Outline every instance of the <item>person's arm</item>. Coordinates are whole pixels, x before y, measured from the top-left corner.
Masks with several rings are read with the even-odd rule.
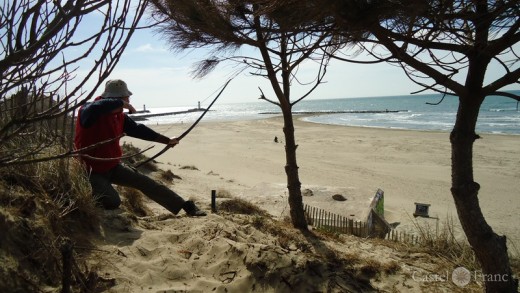
[[[127,115],[125,115],[124,128],[124,132],[129,136],[149,141],[153,141],[165,144],[173,145],[178,144],[178,140],[174,137],[175,138],[169,138],[163,135],[158,133],[152,129],[142,124],[138,124],[132,119]]]
[[[107,114],[122,108],[124,106],[124,102],[120,99],[114,98],[105,98],[89,103],[85,104],[80,111],[80,122],[81,126],[87,128],[93,125],[101,115]]]

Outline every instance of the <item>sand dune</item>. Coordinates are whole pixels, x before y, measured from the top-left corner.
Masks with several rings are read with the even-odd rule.
[[[304,292],[325,291],[333,287],[332,292],[356,291],[407,292],[452,292],[481,286],[475,281],[463,289],[448,281],[431,282],[428,278],[433,274],[446,275],[451,272],[437,271],[445,261],[422,253],[404,253],[375,241],[343,236],[335,240],[329,239],[313,240],[281,226],[276,228],[287,240],[257,230],[248,218],[217,213],[204,218],[188,218],[181,214],[173,216],[152,201],[147,203],[153,211],[153,216],[138,218],[116,212],[107,212],[105,219],[105,238],[99,245],[98,257],[91,260],[92,265],[99,268],[103,278],[116,280],[109,292]],[[450,147],[447,133],[392,130],[331,126],[296,121],[297,154],[302,188],[313,190],[314,196],[304,198],[304,202],[332,211],[360,217],[378,188],[385,190],[385,218],[392,223],[399,222],[398,229],[410,231],[414,226],[412,214],[415,208],[414,202],[431,203],[430,215],[443,220],[450,215],[457,218],[450,192]],[[282,122],[278,117],[264,120],[202,123],[176,147],[157,159],[161,169],[169,169],[183,180],[175,179],[171,187],[184,197],[194,199],[209,213],[211,190],[223,190],[256,204],[280,219],[288,214]],[[484,135],[475,145],[475,178],[481,184],[480,201],[485,217],[495,231],[508,236],[508,240],[518,243],[520,233],[516,225],[520,222],[518,192],[520,188],[520,136]],[[180,134],[188,125],[163,125],[153,128],[171,137]],[[141,148],[149,146],[148,142],[127,138],[123,140]],[[338,192],[353,200],[338,202],[331,199],[331,195]],[[383,273],[375,278],[366,264],[375,264]],[[417,218],[418,223],[437,224],[436,220]],[[152,155],[161,149],[160,145],[147,152]],[[196,168],[185,169],[181,166],[192,166]],[[281,142],[273,142],[276,135]]]

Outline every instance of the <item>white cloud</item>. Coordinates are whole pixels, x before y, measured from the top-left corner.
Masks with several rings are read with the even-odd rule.
[[[149,52],[153,51],[153,48],[151,44],[145,44],[143,45],[142,45],[136,48],[135,51],[140,52]]]
[[[167,50],[161,47],[155,47],[151,44],[149,43],[138,46],[135,50],[134,48],[134,51],[139,52],[166,52]]]

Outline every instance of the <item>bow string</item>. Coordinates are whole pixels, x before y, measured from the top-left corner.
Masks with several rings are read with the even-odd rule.
[[[232,79],[229,79],[225,84],[221,90],[209,105],[193,124],[179,136],[177,138],[178,142],[182,139],[194,129],[196,125],[200,122],[205,115],[210,109],[223,92],[229,83]],[[143,161],[135,165],[134,168],[138,168],[151,161],[155,159],[164,153],[170,148],[174,148],[174,145],[166,145],[163,149],[156,154],[150,158]]]

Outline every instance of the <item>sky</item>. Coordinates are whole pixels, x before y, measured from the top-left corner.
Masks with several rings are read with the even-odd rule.
[[[147,108],[178,106],[196,106],[200,100],[202,107],[208,105],[228,79],[234,76],[237,70],[233,63],[221,64],[211,73],[202,79],[194,79],[190,74],[196,62],[208,56],[201,49],[177,53],[169,50],[169,45],[162,37],[152,30],[139,30],[134,35],[109,79],[121,79],[127,82],[129,88],[133,93],[130,101],[137,109],[141,109],[145,104]],[[408,79],[402,69],[385,63],[373,65],[362,65],[337,61],[329,65],[324,81],[307,99],[326,99],[405,95],[421,90],[419,86]],[[269,82],[262,77],[252,76],[246,70],[234,78],[220,97],[218,103],[258,102],[260,94],[259,86],[269,99],[276,100]],[[310,81],[315,75],[313,70],[304,65],[297,76],[302,76],[303,80]],[[295,100],[307,89],[300,86],[293,86],[291,100]],[[519,90],[520,86],[516,85],[505,88],[509,90]],[[496,75],[491,67],[489,75]],[[97,92],[98,96],[104,90],[100,88]]]
[[[190,73],[193,69],[196,62],[208,56],[197,51],[176,53],[170,51],[167,43],[155,34],[142,32],[131,41],[120,61],[109,79],[122,79],[126,81],[129,88],[133,93],[131,100],[134,105],[146,104],[147,107],[184,106],[195,106],[198,101],[210,102],[215,95],[228,79],[234,76],[237,69],[233,63],[221,64],[211,73],[202,79],[194,79]],[[324,82],[307,99],[321,99],[376,96],[405,95],[419,88],[406,78],[401,69],[387,64],[377,65],[366,65],[348,64],[344,62],[336,62],[328,66]],[[268,99],[277,100],[268,81],[261,77],[250,75],[246,69],[232,80],[219,99],[219,103],[256,102],[261,94],[259,86]],[[309,87],[293,86],[292,91],[292,101],[300,96]],[[299,74],[306,75],[302,69]],[[309,71],[308,75],[315,71]]]

